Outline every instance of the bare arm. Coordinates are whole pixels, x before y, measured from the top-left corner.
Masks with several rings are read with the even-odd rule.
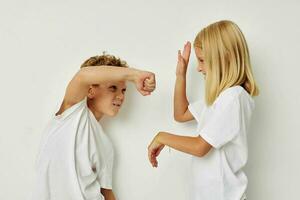
[[[116,200],[116,199],[112,190],[108,189],[101,188],[101,194],[104,196],[105,200]]]
[[[141,71],[136,69],[131,68],[127,68],[108,66],[94,66],[90,67],[85,67],[79,70],[72,79],[69,83],[66,90],[63,102],[60,109],[56,114],[60,114],[69,107],[81,101],[85,96],[86,98],[90,85],[95,84],[100,84],[109,81],[129,81],[134,82],[139,92],[143,95],[149,95],[153,91],[152,87],[149,89],[144,87],[145,80],[149,80],[152,80],[153,83],[149,83],[149,81],[146,84],[155,85],[155,75],[150,72]]]
[[[175,135],[170,133],[164,132],[159,132],[155,137],[151,143],[148,148],[148,154],[149,160],[151,163],[153,167],[157,167],[158,162],[157,161],[157,156],[158,156],[165,145],[175,149],[179,151],[187,153],[195,156],[202,157],[208,153],[212,147],[211,145],[204,140],[201,136],[195,137],[183,136]]]
[[[185,122],[194,119],[193,115],[192,115],[188,109],[189,101],[188,103],[186,92],[186,76],[187,68],[189,60],[191,48],[191,44],[189,42],[185,44],[182,56],[180,51],[178,51],[178,60],[176,72],[176,80],[174,92],[174,119],[179,122]]]

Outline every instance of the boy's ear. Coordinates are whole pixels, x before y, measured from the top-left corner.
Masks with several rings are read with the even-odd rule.
[[[99,85],[91,85],[90,87],[89,85],[88,94],[87,96],[89,96],[87,97],[91,99],[94,98],[98,91],[99,87]]]

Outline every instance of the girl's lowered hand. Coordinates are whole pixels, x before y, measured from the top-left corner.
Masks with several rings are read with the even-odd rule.
[[[158,163],[157,158],[161,151],[164,147],[165,145],[158,142],[158,139],[157,139],[159,135],[159,132],[154,138],[148,147],[148,158],[150,162],[153,167],[158,167]]]

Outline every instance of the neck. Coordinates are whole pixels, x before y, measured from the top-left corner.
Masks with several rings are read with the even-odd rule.
[[[89,108],[92,112],[97,121],[99,122],[102,117],[103,117],[103,113],[99,112],[96,110],[91,102],[92,101],[88,101],[88,106]]]

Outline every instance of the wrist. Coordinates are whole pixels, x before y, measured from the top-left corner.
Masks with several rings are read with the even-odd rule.
[[[139,70],[132,68],[126,68],[127,71],[126,76],[126,80],[131,81],[133,82],[137,79]]]
[[[164,132],[159,132],[156,136],[155,141],[160,144],[164,144],[162,142],[162,138],[164,134]]]
[[[186,80],[186,74],[176,74],[176,80]]]

